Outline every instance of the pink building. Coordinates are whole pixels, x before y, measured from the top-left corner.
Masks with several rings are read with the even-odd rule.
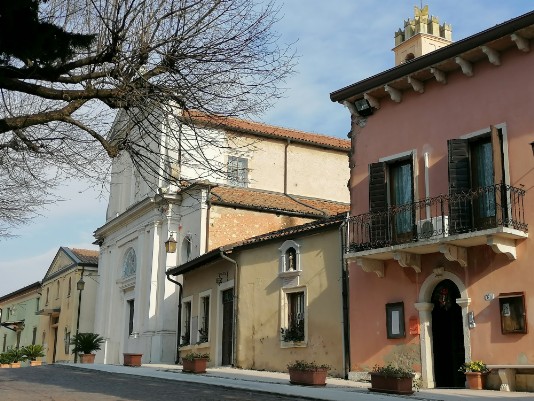
[[[534,186],[534,54],[530,43],[534,35],[534,11],[423,55],[410,52],[396,67],[331,93],[331,100],[343,104],[350,110],[352,123],[351,190],[351,215],[348,225],[345,255],[349,277],[350,365],[353,377],[368,371],[375,365],[391,362],[411,365],[421,375],[424,387],[464,387],[465,376],[457,370],[465,361],[480,360],[495,367],[488,379],[488,388],[534,391],[534,244],[528,233],[528,223],[534,222],[534,204],[531,193]],[[396,35],[396,48],[407,49],[403,41],[425,41],[435,20],[426,15]]]

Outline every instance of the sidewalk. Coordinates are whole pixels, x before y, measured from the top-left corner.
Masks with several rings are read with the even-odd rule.
[[[64,364],[73,368],[90,369],[113,373],[127,374],[161,379],[200,383],[204,383],[208,385],[229,387],[292,396],[304,397],[316,400],[341,401],[390,401],[403,399],[452,401],[496,399],[515,400],[534,400],[534,393],[505,392],[485,390],[477,391],[465,389],[424,389],[409,396],[390,395],[368,392],[369,384],[332,378],[328,378],[326,387],[308,387],[289,384],[289,375],[285,373],[247,370],[224,367],[208,368],[207,374],[196,374],[182,373],[180,365],[146,364],[139,367],[130,367],[119,365],[87,364]]]

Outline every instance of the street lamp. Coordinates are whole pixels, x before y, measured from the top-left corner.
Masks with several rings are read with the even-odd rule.
[[[82,269],[81,276],[76,285],[77,289],[78,291],[79,289],[78,310],[76,328],[76,336],[79,332],[80,312],[81,308],[82,292],[84,290],[85,286],[85,282],[83,279],[84,271],[84,267],[82,267]],[[74,358],[74,364],[75,362],[76,364],[78,356],[76,352]]]
[[[170,232],[170,235],[168,239],[165,243],[166,254],[167,253],[175,253],[176,251],[176,246],[177,242],[174,238],[173,236],[173,232]]]

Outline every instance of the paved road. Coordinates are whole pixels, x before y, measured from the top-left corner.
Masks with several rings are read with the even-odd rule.
[[[203,384],[172,381],[128,375],[107,373],[103,372],[80,370],[58,365],[48,365],[37,367],[26,367],[18,369],[0,369],[0,401],[101,401],[145,400],[150,401],[216,401],[220,400],[243,401],[253,400],[270,401],[302,401],[306,399],[212,386]]]

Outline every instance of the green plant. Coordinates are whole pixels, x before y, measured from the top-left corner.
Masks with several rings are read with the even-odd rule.
[[[189,352],[184,357],[183,355],[182,360],[193,361],[191,360],[200,359],[207,359],[208,361],[210,360],[210,356],[209,353],[205,353]]]
[[[33,345],[29,345],[22,348],[22,351],[26,358],[32,361],[34,361],[39,357],[43,357],[45,356],[43,346],[38,344],[31,344]]]
[[[471,361],[469,362],[465,362],[459,369],[460,372],[476,372],[485,373],[489,372],[489,370],[486,365],[486,364],[481,361]]]
[[[11,357],[6,353],[4,352],[5,353],[0,353],[0,364],[8,364],[12,363]]]
[[[207,342],[208,342],[208,329],[206,328],[202,328],[198,330],[199,334],[199,341],[196,343],[199,344]]]
[[[390,364],[383,366],[375,365],[372,370],[372,373],[377,373],[381,374],[385,376],[394,377],[414,377],[414,372],[410,369],[408,369]]]
[[[305,337],[304,326],[304,320],[300,320],[295,324],[287,328],[281,328],[282,340],[285,342],[295,342],[304,341]]]
[[[297,360],[293,362],[292,362],[287,365],[288,370],[312,371],[322,370],[324,369],[329,370],[330,366],[326,364],[322,364],[320,365],[315,362],[316,361],[311,362],[307,362],[303,360]]]
[[[180,345],[181,347],[190,345],[190,334],[188,333],[185,334],[181,336],[181,341]]]
[[[74,347],[71,353],[76,354],[90,354],[101,349],[101,344],[105,342],[104,338],[95,333],[77,333],[72,337],[70,344],[75,346]]]
[[[8,363],[15,363],[19,362],[24,361],[27,359],[24,354],[22,350],[22,349],[13,348],[9,348],[7,352],[6,353],[8,357],[12,361]]]

